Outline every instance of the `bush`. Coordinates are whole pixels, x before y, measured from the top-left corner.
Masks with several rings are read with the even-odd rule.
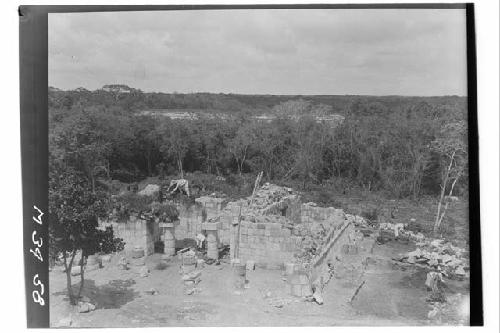
[[[153,198],[149,196],[143,196],[130,192],[128,192],[124,194],[116,197],[115,196],[113,204],[114,208],[115,216],[119,222],[125,221],[129,218],[132,213],[139,214],[146,212],[151,210],[151,203],[153,202]]]
[[[105,227],[107,228],[103,231],[99,231],[103,234],[102,235],[101,241],[99,245],[99,252],[106,254],[108,254],[114,252],[119,252],[123,250],[125,244],[121,238],[114,238],[114,235],[112,227]]]
[[[121,182],[130,183],[137,181],[140,177],[139,176],[135,171],[131,171],[123,169],[119,169],[117,170],[113,170],[111,173],[111,178],[114,179],[121,181]]]
[[[371,222],[375,222],[378,218],[378,209],[376,208],[363,208],[361,212],[361,216],[367,220]]]
[[[231,186],[240,187],[242,182],[236,175],[231,174],[226,177],[226,183]]]
[[[172,222],[177,221],[179,217],[179,213],[176,207],[172,204],[168,202],[166,203],[153,202],[150,206],[152,211],[153,215],[160,218],[161,221],[165,221]]]

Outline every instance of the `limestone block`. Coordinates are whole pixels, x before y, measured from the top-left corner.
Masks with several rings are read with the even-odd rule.
[[[201,229],[203,230],[207,230],[207,231],[211,230],[215,230],[216,231],[220,229],[221,223],[219,222],[215,222],[217,223],[202,223]]]

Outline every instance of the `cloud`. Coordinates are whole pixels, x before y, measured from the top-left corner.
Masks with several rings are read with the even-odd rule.
[[[379,9],[363,10],[292,10],[232,10],[125,12],[49,14],[49,84],[66,90],[81,86],[94,89],[110,83],[123,83],[146,91],[183,92],[203,91],[216,92],[293,94],[378,94],[427,95],[466,94],[465,10],[443,10],[383,10]]]

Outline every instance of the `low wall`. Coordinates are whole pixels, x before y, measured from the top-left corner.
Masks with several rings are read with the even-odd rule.
[[[284,263],[292,260],[296,252],[300,249],[301,243],[301,237],[292,235],[291,230],[279,223],[257,223],[243,220],[240,227],[239,257],[243,262],[251,260],[258,264],[270,266],[277,266],[281,267]],[[237,224],[233,229],[236,239],[237,231]],[[233,245],[230,249],[233,250]]]
[[[153,221],[146,221],[132,216],[127,222],[112,222],[107,224],[113,226],[114,237],[122,238],[125,244],[124,248],[125,252],[131,252],[135,246],[139,246],[143,248],[146,255],[154,254],[154,242],[161,240],[159,225]]]

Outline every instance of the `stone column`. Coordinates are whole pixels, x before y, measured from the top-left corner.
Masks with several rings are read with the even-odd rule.
[[[207,257],[210,259],[219,259],[218,248],[218,231],[220,227],[220,222],[213,223],[209,222],[202,224],[202,229],[206,231],[207,237]]]
[[[237,242],[237,236],[238,221],[233,221],[230,226],[230,258],[231,260],[236,259],[237,254],[237,250],[236,249],[238,245]]]
[[[161,223],[159,224],[163,231],[164,253],[169,256],[174,256],[175,254],[175,238],[174,227],[174,223]]]

